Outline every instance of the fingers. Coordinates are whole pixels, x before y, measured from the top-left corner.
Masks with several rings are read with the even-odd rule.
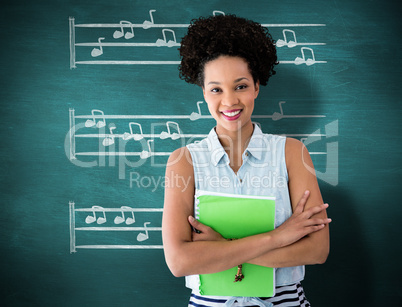
[[[316,232],[324,228],[325,226],[325,224],[319,224],[321,225],[310,226],[308,230],[309,230],[308,233],[311,233]]]
[[[310,191],[308,190],[306,190],[299,201],[296,208],[295,213],[300,213],[304,211],[305,204],[306,204],[308,199],[310,195]]]
[[[302,234],[303,233],[302,237],[321,230],[332,221],[332,220],[328,218],[326,219],[309,219],[305,222],[308,222],[304,225]]]
[[[304,212],[307,216],[309,218],[310,218],[314,215],[323,211],[330,206],[326,203],[324,204],[318,205],[310,208]]]
[[[332,219],[328,218],[323,218],[325,219],[319,218],[315,219],[308,219],[306,222],[306,226],[324,226],[329,223],[332,222]]]
[[[302,196],[302,197],[299,202],[300,204],[304,206],[306,204],[307,200],[310,195],[310,191],[308,190],[306,190]]]

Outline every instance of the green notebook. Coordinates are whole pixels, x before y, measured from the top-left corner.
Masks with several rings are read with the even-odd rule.
[[[242,238],[248,236],[266,232],[273,230],[275,226],[275,197],[241,195],[220,193],[197,190],[196,195],[196,218],[205,225],[209,226],[219,233],[225,238]],[[211,274],[200,274],[200,293],[203,295],[226,296],[265,297],[270,297],[275,295],[275,269],[247,263],[241,264],[244,277],[242,281],[234,282],[235,276],[237,272],[237,266],[228,270]]]

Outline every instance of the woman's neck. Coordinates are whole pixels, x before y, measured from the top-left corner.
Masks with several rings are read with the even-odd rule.
[[[246,125],[235,131],[229,131],[222,129],[218,126],[216,128],[216,132],[218,136],[220,142],[226,153],[228,154],[232,168],[236,171],[241,166],[242,162],[242,154],[248,145],[254,130],[254,126],[250,120],[250,123]]]

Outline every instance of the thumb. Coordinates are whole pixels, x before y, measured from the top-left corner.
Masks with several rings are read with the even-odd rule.
[[[197,220],[192,216],[190,216],[189,215],[188,220],[190,224],[194,229],[202,232],[205,227],[205,225],[204,225]]]

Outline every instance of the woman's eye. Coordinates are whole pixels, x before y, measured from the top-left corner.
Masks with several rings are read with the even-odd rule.
[[[218,88],[214,88],[210,90],[212,91],[210,92],[216,93],[220,92],[220,89]]]
[[[239,90],[240,90],[248,88],[247,87],[247,85],[240,85],[235,88]]]

